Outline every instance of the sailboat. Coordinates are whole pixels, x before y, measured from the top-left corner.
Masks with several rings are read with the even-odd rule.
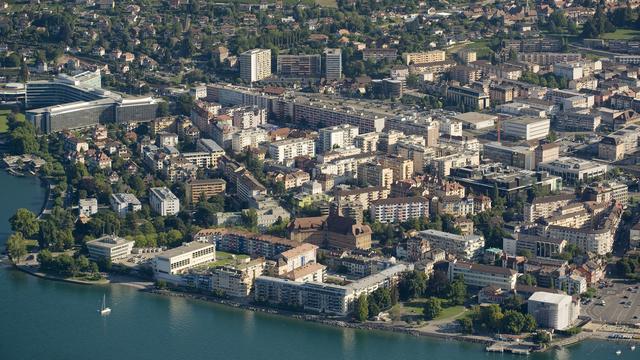
[[[111,309],[110,308],[106,306],[106,297],[107,296],[103,295],[103,299],[102,304],[99,310],[97,311],[101,314],[99,315],[105,316],[110,314],[111,313]]]
[[[633,345],[629,348],[633,351],[635,351],[636,347],[637,346]]]
[[[622,351],[621,350],[617,350],[616,353],[616,355],[621,355]]]

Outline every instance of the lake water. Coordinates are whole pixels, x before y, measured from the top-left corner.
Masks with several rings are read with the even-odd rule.
[[[0,359],[43,359],[47,360],[86,359],[96,360],[107,359],[191,359],[302,359],[306,360],[361,359],[422,359],[457,360],[519,358],[515,355],[485,353],[480,345],[413,337],[405,335],[329,327],[267,314],[255,313],[200,301],[146,294],[122,285],[100,287],[76,285],[38,279],[6,267],[0,269]],[[45,192],[36,178],[15,178],[0,170],[0,243],[3,244],[10,229],[6,220],[21,206],[37,211],[42,203]],[[538,360],[601,359],[640,359],[640,351],[632,352],[614,343],[598,341],[589,341],[561,350],[532,355],[527,358]],[[107,317],[101,317],[95,312],[104,293],[113,313]],[[617,357],[614,352],[620,347],[624,353]]]

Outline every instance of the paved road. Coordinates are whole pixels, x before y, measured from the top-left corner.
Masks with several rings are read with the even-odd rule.
[[[598,290],[598,296],[607,303],[603,306],[597,304],[598,300],[596,300],[590,304],[582,307],[582,313],[592,317],[593,321],[611,324],[631,324],[640,323],[640,290],[634,288],[632,292],[626,289],[637,285],[631,285],[619,283],[614,283],[613,287]],[[624,296],[628,296],[625,300]],[[625,304],[630,303],[630,305]]]

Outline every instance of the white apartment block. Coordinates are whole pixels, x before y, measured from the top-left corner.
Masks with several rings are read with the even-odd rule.
[[[165,251],[154,258],[154,270],[157,278],[165,278],[172,279],[171,275],[175,275],[183,273],[187,270],[209,262],[215,261],[216,257],[215,250],[215,244],[199,242],[186,243],[179,247]]]
[[[240,54],[239,58],[240,70],[240,76],[242,80],[250,83],[262,80],[271,76],[271,49],[252,49]]]
[[[580,311],[579,303],[574,303],[572,297],[568,295],[548,293],[549,292],[536,292],[527,300],[528,313],[533,316],[540,327],[561,330],[569,328],[576,322]]]
[[[89,252],[89,256],[91,260],[107,259],[113,261],[125,258],[130,255],[134,245],[134,241],[129,241],[123,238],[111,235],[106,235],[97,239],[85,242]]]
[[[168,188],[164,187],[158,187],[149,189],[149,197],[150,205],[153,211],[163,216],[173,215],[177,214],[180,210],[180,204],[179,200]]]
[[[469,263],[455,260],[449,263],[448,274],[451,282],[459,276],[462,276],[465,284],[469,286],[480,287],[493,286],[505,290],[514,290],[516,285],[517,276],[518,274],[516,270],[500,267],[474,263]]]
[[[233,133],[232,138],[232,151],[235,153],[240,153],[247,149],[258,148],[258,145],[268,141],[268,135],[266,131],[262,129],[257,128],[255,129],[249,129],[243,130]]]
[[[320,147],[319,152],[326,152],[331,151],[336,148],[347,148],[353,146],[354,138],[359,135],[359,129],[355,126],[347,124],[343,124],[335,126],[319,129],[319,143]]]
[[[252,129],[267,123],[267,109],[254,106],[252,107],[243,107],[232,109],[232,125],[240,129]]]
[[[484,248],[485,242],[484,237],[477,235],[459,235],[431,229],[418,232],[418,237],[428,241],[431,245],[431,249],[440,249],[450,254],[453,254],[465,259],[472,259],[480,257]]]
[[[429,215],[429,200],[423,197],[411,197],[407,198],[389,198],[372,202],[370,208],[371,219],[376,220],[382,223],[389,223],[404,222],[410,219],[425,217]]]
[[[315,154],[315,143],[313,140],[305,138],[293,138],[274,142],[269,145],[269,156],[278,162],[283,163],[296,157],[301,156],[308,156],[313,157]]]
[[[309,263],[316,262],[316,257],[318,246],[307,243],[302,244],[289,250],[283,252],[278,256],[278,260],[276,262],[276,271],[277,275],[282,275],[304,266]]]
[[[504,120],[502,123],[502,127],[503,135],[514,138],[523,139],[526,141],[533,140],[543,139],[549,134],[550,126],[550,120],[547,118],[540,118],[523,116]]]
[[[111,195],[110,199],[110,203],[112,210],[118,214],[119,216],[124,217],[129,213],[138,211],[142,209],[142,205],[138,198],[134,194],[124,193],[116,193]]]
[[[353,142],[354,146],[361,149],[363,153],[373,152],[377,150],[377,145],[379,138],[379,133],[375,132],[370,132],[368,133],[360,134],[354,137]]]

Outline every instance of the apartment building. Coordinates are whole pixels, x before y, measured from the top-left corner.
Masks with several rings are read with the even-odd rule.
[[[439,50],[435,50],[426,52],[402,53],[402,57],[403,61],[406,65],[415,64],[420,64],[437,62],[445,60],[445,51]]]
[[[355,137],[359,135],[359,130],[357,126],[347,124],[343,124],[330,127],[324,128],[318,130],[319,140],[318,138],[319,146],[319,152],[324,153],[339,148],[347,148],[352,147]]]
[[[321,77],[321,56],[318,54],[306,55],[278,55],[277,60],[277,74],[283,77],[300,78],[317,78]]]
[[[232,122],[233,126],[239,129],[253,129],[261,125],[265,125],[267,122],[267,111],[265,108],[261,108],[257,106],[248,106],[244,107],[235,108],[231,110]]]
[[[129,213],[138,211],[142,209],[142,205],[138,198],[134,194],[126,193],[115,193],[110,196],[110,204],[113,211],[117,213],[121,217],[125,217]]]
[[[578,53],[566,53],[544,52],[531,52],[525,53],[521,52],[517,54],[518,60],[522,62],[532,63],[537,64],[541,66],[547,66],[559,63],[566,63],[578,61],[582,60],[582,54]]]
[[[276,275],[281,276],[294,270],[304,266],[310,263],[315,263],[318,246],[308,243],[304,243],[291,249],[285,251],[278,255],[275,266],[273,271]]]
[[[420,231],[417,236],[422,239],[429,241],[432,249],[440,249],[464,259],[476,259],[481,256],[484,248],[485,241],[482,236],[474,235],[468,235],[466,236],[453,234],[436,230],[430,229],[428,230]]]
[[[376,151],[380,135],[379,133],[375,132],[370,132],[368,133],[361,134],[354,136],[353,141],[353,145],[358,148],[362,150],[362,153],[367,153]]]
[[[325,76],[326,80],[338,80],[342,78],[342,56],[341,49],[337,48],[328,48],[324,50],[325,64]]]
[[[381,156],[377,158],[382,167],[389,168],[393,170],[393,177],[394,181],[399,181],[409,179],[413,177],[414,173],[414,164],[412,160],[400,156],[392,155],[388,155],[384,156]]]
[[[448,274],[450,281],[462,276],[465,285],[481,288],[488,286],[493,286],[497,288],[508,290],[515,290],[518,272],[512,269],[475,263],[471,263],[455,260],[449,263]]]
[[[394,180],[393,173],[393,169],[387,167],[383,167],[380,163],[376,162],[366,162],[358,165],[357,175],[358,179],[361,183],[366,184],[370,186],[377,186],[381,187],[390,188]]]
[[[363,61],[371,61],[375,62],[382,61],[394,62],[397,58],[397,49],[391,48],[367,48],[362,51]]]
[[[250,83],[256,82],[262,80],[271,76],[271,49],[253,49],[242,53],[239,55],[240,76],[243,81]]]
[[[549,258],[561,254],[568,242],[563,239],[554,239],[532,235],[516,233],[514,238],[503,238],[503,251],[509,256],[516,256],[528,251],[532,256]]]
[[[224,266],[213,268],[208,275],[209,285],[208,290],[217,293],[221,293],[227,296],[240,298],[249,296],[255,280],[259,276],[263,275],[265,268],[265,258],[257,258],[245,263],[229,266]]]
[[[232,135],[231,144],[232,142],[232,151],[237,154],[243,152],[248,149],[257,149],[259,146],[259,144],[267,142],[269,139],[267,131],[263,129],[257,128],[255,129],[248,129],[235,132]]]
[[[164,187],[156,187],[149,190],[149,197],[150,205],[153,211],[162,216],[175,215],[180,211],[180,204],[179,200],[168,188]]]
[[[502,134],[507,137],[522,139],[526,141],[543,139],[549,134],[550,126],[550,120],[546,118],[539,118],[523,116],[524,117],[518,117],[507,119],[502,122]]]
[[[299,156],[308,156],[312,157],[315,156],[315,143],[312,139],[302,138],[292,138],[290,139],[282,140],[270,143],[268,151],[271,158],[280,163],[284,163],[293,159]]]
[[[480,153],[477,151],[465,151],[458,154],[450,154],[430,159],[430,163],[436,173],[440,178],[444,178],[450,175],[452,169],[466,167],[476,166],[480,164]]]
[[[96,239],[86,242],[86,246],[89,253],[89,258],[96,261],[104,259],[112,261],[124,259],[131,254],[134,245],[134,241],[130,241],[113,235],[106,235]]]
[[[627,207],[629,200],[629,192],[627,184],[618,182],[601,182],[592,184],[584,188],[583,193],[583,199],[587,201],[593,201],[597,203],[610,203],[611,201],[615,201],[621,204],[623,208]]]
[[[599,158],[611,161],[615,161],[623,159],[627,155],[633,153],[638,149],[638,142],[640,139],[640,126],[636,125],[629,125],[606,136],[602,139],[598,145],[598,156]]]
[[[153,265],[155,274],[157,278],[168,280],[175,282],[177,278],[171,275],[179,275],[193,268],[216,260],[216,244],[199,242],[190,242],[176,248],[165,251],[154,257]]]
[[[245,170],[237,179],[236,187],[238,199],[241,201],[246,201],[248,202],[261,196],[267,196],[267,189],[249,172]]]
[[[193,205],[198,203],[201,199],[206,200],[215,195],[222,194],[224,195],[226,188],[226,181],[222,179],[200,179],[198,180],[192,180],[186,183],[185,191],[188,203]]]
[[[534,198],[530,203],[525,203],[524,208],[524,220],[527,222],[534,222],[540,219],[544,219],[549,217],[554,213],[563,207],[575,201],[576,199],[575,195],[571,194],[563,194],[559,195],[554,195]]]
[[[389,188],[379,187],[368,187],[364,188],[359,188],[347,190],[337,190],[335,194],[335,200],[339,205],[348,203],[361,205],[363,210],[368,210],[371,203],[378,200],[385,199],[389,196],[390,190]]]
[[[217,250],[239,254],[246,254],[255,257],[264,257],[271,260],[275,260],[279,254],[295,247],[300,243],[284,238],[259,234],[237,229],[225,228],[213,228],[211,229],[205,229],[201,230],[192,237],[196,241],[214,243]]]
[[[333,126],[345,124],[353,125],[358,127],[360,133],[373,132],[382,132],[385,126],[385,115],[368,111],[365,109],[358,109],[342,106],[338,103],[299,96],[294,99],[292,105],[293,114],[291,116],[294,122],[299,123],[305,123],[312,127],[318,128],[319,127]]]
[[[210,167],[217,168],[218,166],[218,161],[225,153],[224,149],[213,140],[209,139],[198,139],[196,146],[197,152],[204,152],[209,154],[210,160]]]
[[[372,202],[370,206],[370,211],[371,219],[383,223],[395,223],[404,222],[410,219],[425,217],[429,216],[429,200],[423,197],[409,197],[405,198],[388,198]]]
[[[574,302],[570,295],[556,294],[545,292],[535,292],[527,301],[528,313],[533,316],[540,327],[545,328],[549,328],[557,330],[564,330],[570,328],[577,322],[580,311],[580,307],[579,302]]]

